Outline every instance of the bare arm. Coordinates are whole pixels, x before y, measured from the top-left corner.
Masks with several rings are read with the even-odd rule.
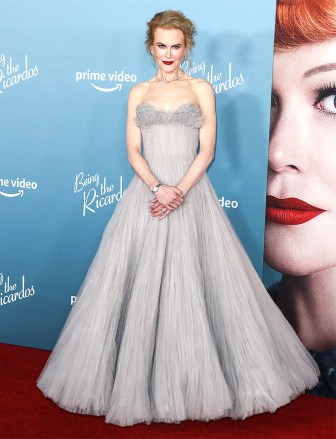
[[[215,100],[214,90],[210,83],[203,81],[195,87],[196,94],[197,93],[205,121],[203,125],[200,129],[200,151],[184,176],[176,186],[181,189],[185,195],[201,178],[205,173],[208,167],[214,158],[214,154],[216,138],[216,123]]]
[[[151,171],[147,162],[141,153],[142,138],[140,129],[137,125],[135,120],[136,114],[136,107],[141,101],[144,91],[141,86],[136,86],[129,92],[128,105],[128,110],[127,123],[126,136],[128,159],[129,163],[137,174],[145,183],[150,189],[155,185],[159,183],[159,181]]]

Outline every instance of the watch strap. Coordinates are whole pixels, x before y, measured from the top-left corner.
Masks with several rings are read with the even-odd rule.
[[[153,192],[151,193],[156,193],[159,188],[159,187],[163,185],[163,183],[159,183],[155,185],[154,185],[151,190]]]

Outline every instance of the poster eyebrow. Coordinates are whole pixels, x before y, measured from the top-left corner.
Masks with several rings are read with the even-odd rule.
[[[329,63],[327,64],[321,65],[308,70],[303,75],[304,78],[308,78],[319,73],[325,72],[333,70],[336,70],[336,63]]]

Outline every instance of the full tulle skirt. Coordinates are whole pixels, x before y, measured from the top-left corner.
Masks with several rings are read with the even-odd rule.
[[[155,422],[178,423],[186,419],[205,421],[226,417],[242,419],[261,412],[273,412],[317,384],[319,373],[317,365],[266,290],[224,211],[206,173],[189,191],[183,204],[161,221],[149,214],[149,200],[154,197],[142,180],[135,174],[106,227],[98,249],[55,346],[36,383],[44,395],[67,411],[106,417],[104,421],[122,426]],[[191,159],[174,157],[175,179],[165,157],[153,162],[153,171],[168,184],[175,184],[188,167]]]

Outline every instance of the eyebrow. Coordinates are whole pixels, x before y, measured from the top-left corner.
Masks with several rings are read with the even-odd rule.
[[[160,42],[155,43],[158,45],[160,44],[161,45],[165,45],[167,44]],[[174,43],[176,44],[172,44],[172,46],[177,45],[181,46],[181,43]]]
[[[304,78],[308,78],[319,73],[330,71],[336,69],[336,63],[330,63],[322,65],[321,65],[308,70],[303,75]]]

